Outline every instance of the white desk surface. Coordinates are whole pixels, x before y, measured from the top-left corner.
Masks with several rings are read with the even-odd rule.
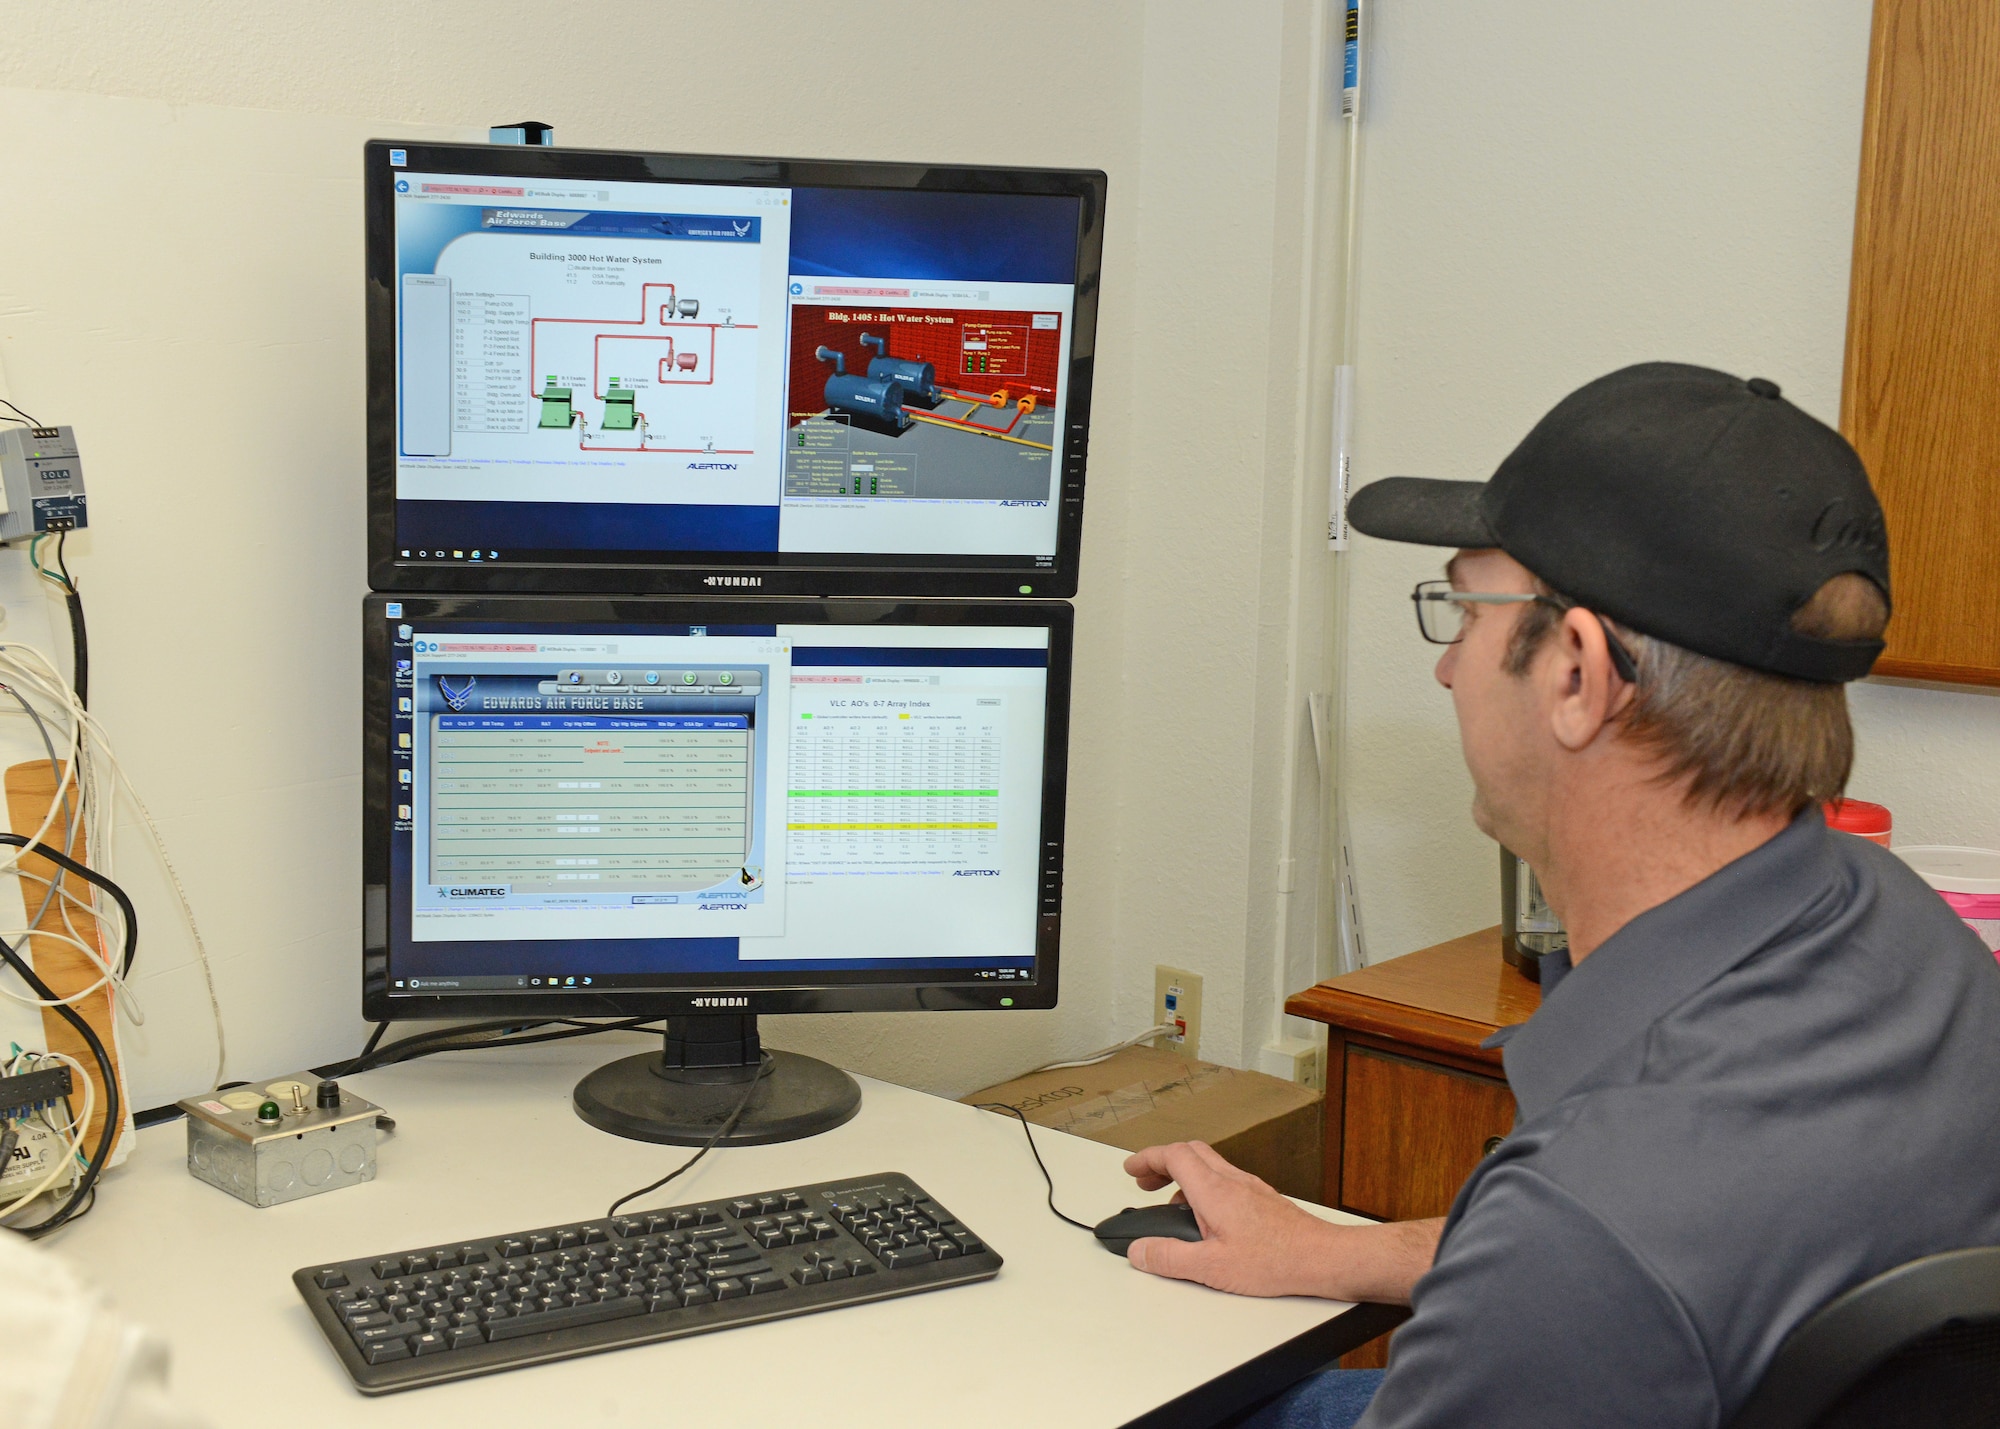
[[[690,1152],[628,1141],[588,1128],[569,1106],[573,1082],[593,1066],[641,1048],[638,1038],[625,1034],[504,1051],[446,1054],[352,1078],[350,1086],[395,1116],[398,1130],[383,1140],[375,1182],[258,1210],[188,1175],[183,1121],[141,1131],[128,1164],[106,1177],[95,1210],[52,1242],[128,1314],[169,1339],[176,1394],[222,1429],[252,1426],[556,1425],[652,1420],[669,1410],[677,1424],[1119,1426],[1331,1319],[1347,1307],[1309,1299],[1251,1300],[1142,1274],[1051,1215],[1018,1121],[864,1077],[862,1111],[843,1128],[795,1143],[719,1150],[639,1207],[679,1204],[887,1170],[906,1171],[1006,1258],[996,1280],[371,1398],[355,1391],[289,1280],[298,1267],[600,1216],[614,1197],[660,1176]],[[1122,1150],[1039,1128],[1035,1134],[1065,1212],[1089,1223],[1145,1198],[1121,1171]]]

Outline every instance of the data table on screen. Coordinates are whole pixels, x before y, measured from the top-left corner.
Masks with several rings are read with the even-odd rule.
[[[788,827],[789,855],[794,872],[829,866],[908,865],[959,866],[994,862],[1000,849],[1003,710],[999,698],[931,697],[925,710],[804,711],[792,722]]]
[[[514,890],[656,892],[705,888],[740,871],[752,835],[751,731],[745,718],[725,716],[604,720],[549,718],[494,720],[440,716],[434,731],[432,877],[439,882],[491,881]]]

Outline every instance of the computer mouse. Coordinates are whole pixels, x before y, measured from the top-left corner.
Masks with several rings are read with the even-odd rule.
[[[1193,1242],[1203,1239],[1195,1214],[1186,1204],[1170,1202],[1123,1210],[1097,1224],[1093,1231],[1105,1250],[1123,1257],[1134,1240],[1151,1237],[1164,1237]]]

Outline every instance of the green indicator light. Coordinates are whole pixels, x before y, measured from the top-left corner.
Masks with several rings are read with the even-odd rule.
[[[1000,1005],[1004,1007],[1010,1007],[1014,1005],[1014,1000],[1010,997],[1003,997],[1000,1001]]]
[[[1019,592],[1024,595],[1031,594],[1033,588],[1029,585],[1023,585],[1019,587]]]

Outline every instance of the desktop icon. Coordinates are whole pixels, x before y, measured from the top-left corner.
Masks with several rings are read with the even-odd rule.
[[[403,613],[402,602],[388,602],[385,607],[385,614],[387,619],[400,619]],[[404,550],[403,555],[408,556],[408,552]]]
[[[409,733],[403,733],[398,736],[398,741],[399,747],[406,749],[410,748],[412,743],[411,736]]]
[[[399,697],[398,702],[399,713],[408,714],[413,713],[413,701],[408,697]]]
[[[413,631],[411,626],[407,624],[403,624],[398,626],[398,638],[404,640],[409,640],[412,636]]]
[[[413,814],[412,806],[408,804],[402,804],[398,806],[398,818],[406,821],[412,818]]]

